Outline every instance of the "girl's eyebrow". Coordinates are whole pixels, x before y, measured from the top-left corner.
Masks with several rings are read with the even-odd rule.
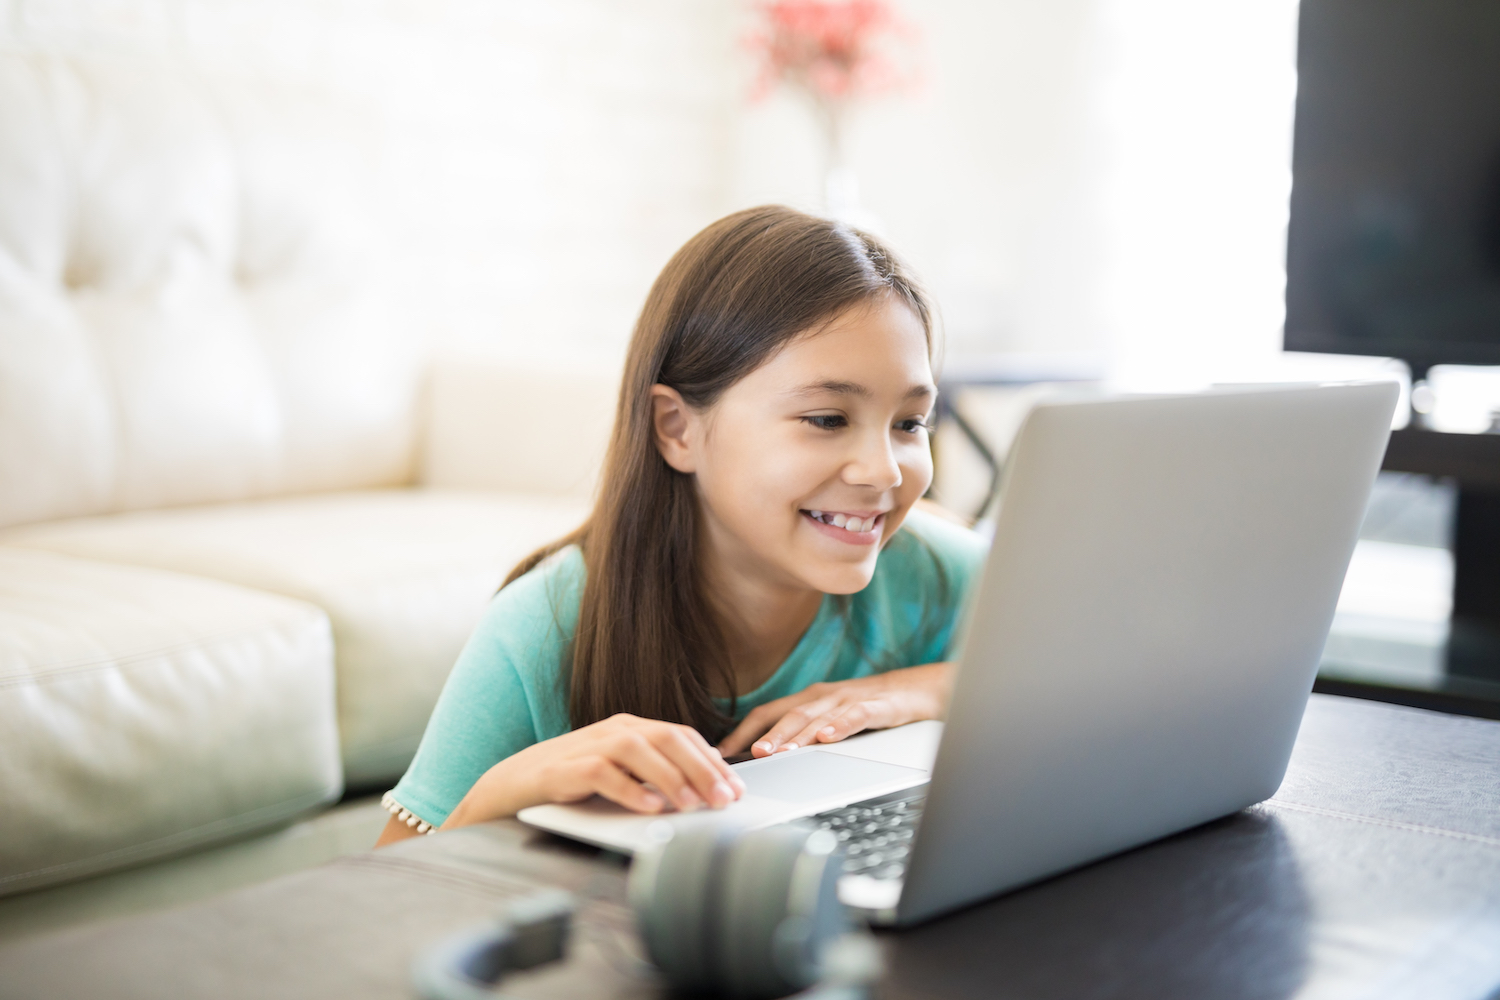
[[[826,394],[849,395],[868,398],[874,394],[866,387],[854,382],[828,379],[807,384],[793,391],[790,395],[802,397]],[[928,383],[915,384],[905,393],[904,398],[909,399],[931,398],[936,395],[936,387]]]

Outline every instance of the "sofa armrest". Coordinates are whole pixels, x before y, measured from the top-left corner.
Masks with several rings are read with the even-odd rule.
[[[611,430],[619,384],[619,370],[602,365],[551,363],[453,355],[435,358],[430,372],[420,468],[422,485],[443,488],[476,489],[576,497],[592,496]]]

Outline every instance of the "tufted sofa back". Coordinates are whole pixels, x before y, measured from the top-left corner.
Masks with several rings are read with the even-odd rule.
[[[384,298],[372,202],[366,194],[371,129],[294,94],[278,94],[264,86],[216,81],[179,64],[0,53],[0,526],[101,512],[403,482],[410,477],[419,346]]]

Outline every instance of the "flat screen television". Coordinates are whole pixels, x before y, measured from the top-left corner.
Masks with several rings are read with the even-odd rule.
[[[1298,65],[1284,344],[1288,350],[1392,356],[1407,360],[1416,379],[1436,364],[1500,365],[1500,0],[1301,0],[1299,20]],[[1323,685],[1322,689],[1500,717],[1500,434],[1446,434],[1414,428],[1393,433],[1385,468],[1449,479],[1458,486],[1453,532],[1454,586],[1445,678],[1425,691],[1382,689],[1380,683]]]
[[[1288,240],[1285,345],[1290,350],[1393,356],[1407,360],[1417,378],[1437,363],[1500,365],[1500,3],[1495,0],[1303,0],[1300,11],[1293,184]]]

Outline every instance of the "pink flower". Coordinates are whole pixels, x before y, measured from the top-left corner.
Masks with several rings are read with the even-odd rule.
[[[780,82],[804,89],[819,102],[842,103],[855,98],[899,90],[914,82],[915,74],[902,69],[890,50],[911,42],[915,31],[897,17],[885,0],[764,0],[756,5],[764,24],[745,41],[760,55],[760,69],[754,90],[755,96],[764,96]]]

